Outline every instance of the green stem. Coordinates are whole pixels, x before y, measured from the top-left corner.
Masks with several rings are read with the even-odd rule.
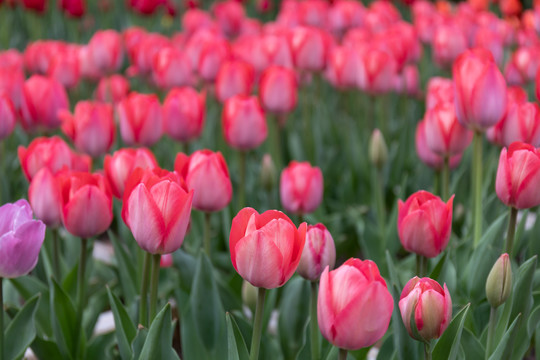
[[[441,171],[437,170],[436,170],[434,175],[433,192],[435,194],[439,193],[439,188],[441,184]]]
[[[281,128],[279,122],[279,118],[280,117],[276,116],[269,121],[269,125],[271,133],[271,144],[272,150],[271,152],[277,169],[279,173],[282,168],[283,160],[282,153],[280,136]]]
[[[152,254],[145,251],[142,274],[141,291],[140,301],[139,318],[139,322],[143,327],[148,327],[148,313],[147,309],[149,277],[150,270],[152,258]]]
[[[53,228],[52,231],[53,253],[53,267],[55,279],[60,283],[61,281],[61,277],[60,256],[60,248],[58,236],[58,228]]]
[[[0,360],[4,360],[4,329],[4,311],[3,292],[3,279],[4,278],[0,277]]]
[[[487,341],[486,345],[485,358],[486,360],[490,357],[492,350],[494,337],[495,333],[496,323],[496,308],[492,307],[491,306],[490,315],[488,329]]]
[[[347,359],[348,351],[345,349],[341,348],[339,349],[338,360],[345,360]]]
[[[211,231],[211,213],[205,211],[204,216],[204,236],[203,241],[204,249],[209,258],[211,257],[211,235],[210,237]]]
[[[422,277],[426,276],[427,271],[428,259],[424,256],[417,254],[416,255],[416,272],[418,277]]]
[[[449,168],[449,156],[444,156],[444,161],[442,171],[442,189],[441,193],[443,201],[447,201],[449,197],[449,183],[450,179]]]
[[[258,359],[262,330],[262,321],[264,306],[264,302],[265,298],[266,290],[265,288],[258,288],[258,295],[255,316],[254,320],[252,340],[251,345],[250,356],[250,360],[254,360]]]
[[[482,187],[482,133],[478,131],[474,132],[473,145],[473,160],[472,164],[473,170],[473,180],[474,188],[473,186],[474,196],[474,233],[473,231],[474,245],[476,247],[480,240],[482,232],[482,193],[481,195]]]
[[[425,342],[424,345],[424,356],[425,360],[431,360],[432,358],[431,346],[430,345],[428,342]]]
[[[318,288],[318,283],[315,281],[311,281],[311,316],[310,320],[311,340],[311,360],[319,360],[320,356],[319,351],[319,330],[317,318],[317,310]]]
[[[238,208],[239,210],[245,207],[245,203],[246,183],[246,152],[244,151],[240,151],[239,154],[239,165],[240,163],[239,170],[240,180],[239,189],[238,204]]]
[[[77,354],[78,354],[80,343],[80,338],[82,333],[83,327],[83,323],[82,323],[86,297],[86,274],[87,243],[89,241],[85,238],[81,238],[80,258],[79,263],[78,269],[77,284],[77,311],[76,316],[75,347],[73,357],[78,358]]]
[[[514,243],[517,215],[518,211],[516,208],[512,207],[510,209],[508,228],[507,232],[506,245],[505,249],[509,256],[512,256],[512,254]]]
[[[378,222],[380,240],[381,258],[384,258],[384,252],[386,248],[386,240],[385,227],[386,223],[385,216],[385,204],[383,188],[383,178],[381,169],[375,169],[373,178],[374,184],[376,206],[377,218],[377,224]]]
[[[161,254],[153,254],[152,257],[152,272],[150,296],[150,307],[149,309],[150,325],[156,316],[158,291],[159,275]]]

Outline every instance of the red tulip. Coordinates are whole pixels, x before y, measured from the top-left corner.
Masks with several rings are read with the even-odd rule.
[[[248,63],[243,61],[233,60],[232,61],[228,61],[222,64],[216,78],[215,89],[217,99],[222,103],[236,95],[250,95],[255,79],[255,72],[253,67]]]
[[[101,30],[94,33],[88,44],[88,50],[91,58],[97,69],[107,73],[119,70],[123,61],[123,43],[121,34],[113,30]]]
[[[39,13],[43,13],[45,10],[47,2],[46,0],[22,0],[22,3],[25,8],[29,9],[34,10]]]
[[[456,114],[460,122],[465,126],[476,131],[484,131],[502,118],[506,109],[506,84],[504,78],[497,67],[490,52],[483,49],[473,49],[465,52],[457,58],[453,66],[453,75],[455,87],[455,96]]]
[[[111,188],[113,195],[118,198],[122,198],[123,196],[126,183],[130,175],[136,168],[149,169],[159,168],[157,162],[152,152],[145,148],[132,149],[128,148],[123,148],[113,153],[113,155],[106,155],[104,161],[104,170],[106,178]]]
[[[219,211],[230,203],[232,196],[232,186],[227,165],[221,153],[208,150],[198,150],[189,157],[183,153],[179,153],[175,160],[175,170],[180,174],[187,184],[188,189],[194,190],[193,206],[198,210],[208,212]]]
[[[323,177],[320,168],[311,166],[308,162],[302,162],[292,161],[287,168],[282,171],[280,181],[280,194],[281,202],[286,211],[299,214],[306,214],[315,211],[322,201],[323,191]]]
[[[61,0],[60,2],[60,6],[65,12],[71,16],[76,17],[82,17],[83,14],[84,16],[85,10],[85,1],[83,0]]]
[[[120,125],[120,132],[122,139],[126,145],[130,146],[134,145],[151,146],[159,140],[163,131],[162,110],[157,96],[153,94],[143,94],[132,92],[129,96],[120,101],[116,109]]]
[[[327,267],[321,275],[317,307],[317,315],[319,327],[324,337],[335,346],[341,348],[349,350],[356,350],[373,345],[382,338],[388,328],[393,309],[393,298],[387,288],[386,282],[381,276],[376,264],[370,260],[362,260],[351,258],[338,268],[332,271]]]
[[[268,133],[265,115],[256,96],[245,96],[237,95],[225,101],[222,118],[222,122],[225,139],[230,146],[243,150],[255,149],[265,141]]]
[[[189,222],[193,196],[193,191],[188,192],[184,187],[178,174],[159,169],[145,169],[137,168],[130,176],[127,182],[123,198],[122,219],[131,230],[136,241],[143,250],[153,254],[169,254],[179,249],[183,242]]]
[[[399,199],[398,204],[398,218],[397,222],[399,237],[404,248],[408,251],[431,258],[440,254],[446,247],[450,238],[452,222],[453,202],[453,195],[446,204],[438,197],[424,190],[415,193],[408,198],[405,203]]]
[[[254,286],[269,289],[283,286],[290,278],[298,266],[304,246],[306,234],[306,223],[302,223],[297,229],[291,220],[284,213],[274,210],[270,210],[260,214],[252,208],[244,208],[233,219],[230,232],[229,245],[232,264],[241,277]]]
[[[205,120],[205,109],[206,97],[205,92],[199,94],[193,88],[187,87],[175,88],[170,91],[165,99],[163,106],[163,117],[165,133],[177,141],[187,142],[195,139],[199,137],[203,131]]]
[[[62,197],[61,210],[63,224],[67,231],[76,236],[86,238],[98,235],[107,230],[111,223],[113,218],[112,209],[112,195],[103,175],[95,173],[74,172],[68,172],[59,176],[59,180]]]
[[[50,138],[44,137],[35,138],[27,148],[19,146],[18,151],[18,155],[22,170],[28,180],[31,181],[38,171],[44,167],[48,168],[54,175],[64,169],[86,172],[90,170],[91,164],[91,158],[86,155],[80,155],[71,150],[67,144],[59,136],[54,136]]]
[[[0,92],[0,141],[9,136],[13,132],[16,122],[17,116],[15,108],[11,100],[7,94]]]
[[[307,71],[322,71],[326,64],[327,41],[322,31],[316,28],[302,26],[298,26],[291,30],[290,36],[289,40],[296,69]]]
[[[141,14],[145,15],[149,15],[155,12],[158,7],[164,5],[165,5],[169,2],[166,0],[129,0],[128,4],[132,9]]]
[[[259,85],[259,99],[261,104],[265,110],[271,113],[284,114],[292,112],[296,106],[297,100],[298,85],[296,80],[296,76],[293,71],[287,68],[279,66],[271,66],[262,74]]]
[[[427,341],[438,338],[441,336],[448,326],[452,317],[452,301],[448,290],[445,283],[443,288],[435,281],[427,277],[423,278],[413,277],[405,286],[400,297],[399,306],[403,322],[410,336],[418,340]],[[411,329],[412,323],[416,328],[415,330]],[[415,334],[419,334],[418,338]]]
[[[153,58],[152,65],[152,77],[155,84],[162,89],[168,89],[173,87],[191,85],[193,82],[193,77],[191,63],[187,55],[175,48],[171,47],[164,47],[156,52]]]
[[[36,217],[44,222],[48,227],[55,227],[61,224],[61,211],[62,195],[60,191],[60,186],[58,178],[62,175],[55,175],[46,167],[42,167],[35,175],[32,179],[28,191],[28,198],[32,208]]]
[[[526,209],[534,207],[540,204],[540,193],[538,189],[540,186],[540,151],[531,145],[517,142],[510,145],[507,149],[503,148],[500,155],[495,187],[497,195],[504,204],[519,209]]]
[[[335,264],[336,257],[336,253],[334,241],[330,233],[323,224],[317,224],[316,226],[308,225],[306,235],[306,239],[300,262],[297,270],[300,275],[306,279],[312,281],[317,281],[325,268],[333,269]]]
[[[469,130],[463,127],[459,122],[455,114],[455,107],[453,103],[440,103],[426,112],[425,121],[424,119],[427,144],[430,149],[437,154],[443,156],[450,156],[462,153],[469,145],[472,140],[473,133]]]
[[[100,79],[94,95],[95,99],[102,102],[117,103],[127,96],[130,90],[130,85],[127,79],[121,75],[116,74],[109,77],[103,77]]]

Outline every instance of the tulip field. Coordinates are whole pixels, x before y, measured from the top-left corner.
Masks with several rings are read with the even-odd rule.
[[[415,0],[219,0],[0,0],[0,305],[0,360],[39,359],[334,360],[401,360],[430,359],[503,360],[540,359],[540,110],[540,1],[496,0],[439,1]]]

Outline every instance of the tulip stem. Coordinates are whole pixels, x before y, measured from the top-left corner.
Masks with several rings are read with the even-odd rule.
[[[348,350],[341,348],[339,350],[338,360],[345,360],[347,359],[348,351]]]
[[[441,193],[443,201],[447,201],[449,197],[449,183],[450,179],[449,168],[449,157],[447,154],[444,158],[443,166],[442,171],[442,189]]]
[[[258,359],[262,330],[262,321],[266,289],[262,287],[258,289],[258,296],[257,300],[256,311],[254,320],[253,331],[250,354],[250,360],[254,360]]]
[[[380,243],[380,250],[381,248],[380,258],[383,259],[386,248],[385,219],[385,204],[383,186],[383,182],[382,169],[376,168],[374,171],[373,179],[374,183],[375,197],[376,205],[377,221],[379,229]]]
[[[159,254],[153,254],[152,257],[152,273],[150,295],[150,309],[149,307],[150,324],[152,323],[156,315],[157,305],[158,290],[159,276],[160,265],[161,255]]]
[[[54,275],[57,281],[61,283],[61,277],[60,256],[60,252],[58,234],[58,229],[54,228],[51,233],[52,237],[53,247],[53,259],[54,263],[53,265]]]
[[[473,172],[474,209],[474,246],[476,247],[480,240],[482,232],[482,157],[482,133],[478,131],[475,131],[473,141],[473,161],[472,163]]]
[[[506,250],[505,252],[512,256],[512,254],[514,243],[516,225],[517,219],[517,215],[518,211],[516,208],[512,207],[510,209],[508,228],[507,232],[506,245]]]
[[[424,355],[425,360],[430,360],[432,359],[432,355],[430,343],[428,342],[424,342]]]
[[[496,308],[492,307],[491,306],[490,315],[488,329],[487,341],[485,354],[485,358],[486,360],[490,357],[492,350],[495,331],[496,323]]]
[[[3,291],[3,279],[4,278],[0,277],[0,360],[4,360],[4,312]]]
[[[210,237],[211,229],[211,213],[209,212],[205,212],[204,217],[204,236],[203,241],[204,249],[208,257],[211,258],[211,235]]]
[[[280,172],[282,168],[282,163],[283,159],[282,156],[281,141],[280,137],[281,127],[279,123],[280,119],[277,115],[273,120],[269,122],[269,124],[271,131],[271,135],[272,151],[277,170]]]
[[[311,305],[310,303],[311,311],[310,325],[311,331],[311,360],[319,360],[320,356],[319,351],[319,330],[317,318],[317,310],[318,288],[318,284],[316,281],[312,281],[311,284]]]
[[[239,160],[240,166],[239,170],[240,180],[239,189],[238,204],[238,208],[239,210],[245,207],[245,203],[246,183],[246,152],[244,151],[240,151],[239,154]]]
[[[416,272],[419,277],[424,277],[427,271],[427,258],[424,256],[417,254],[416,257]]]
[[[148,327],[148,314],[147,310],[148,290],[148,283],[151,264],[152,258],[152,254],[145,252],[142,274],[141,291],[140,301],[139,318],[139,322],[143,327]]]
[[[76,316],[75,347],[73,357],[78,358],[77,354],[78,354],[80,343],[80,339],[83,328],[83,313],[85,305],[86,279],[85,273],[86,271],[87,245],[88,240],[85,238],[81,238],[80,259],[78,268],[77,285],[77,311]]]

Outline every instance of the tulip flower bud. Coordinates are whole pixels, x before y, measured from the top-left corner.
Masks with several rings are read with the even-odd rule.
[[[270,154],[265,154],[262,160],[262,164],[260,176],[262,185],[267,191],[271,191],[274,186],[275,186],[276,182],[276,168],[274,163]]]
[[[322,201],[323,193],[323,178],[322,173],[319,167],[313,167],[307,162],[303,162],[291,161],[288,167],[282,171],[280,179],[280,196],[281,202],[286,211],[298,214],[306,214],[315,211]]]
[[[381,168],[387,162],[388,154],[388,149],[383,135],[379,129],[375,129],[372,134],[370,138],[369,145],[369,158],[372,164],[378,168]]]
[[[323,224],[318,224],[316,225],[309,225],[307,231],[305,244],[297,271],[304,278],[311,281],[317,281],[324,270],[327,266],[331,269],[334,267],[336,258],[336,253],[334,241],[330,233]]]
[[[512,289],[512,272],[508,254],[504,252],[495,263],[488,276],[486,283],[486,293],[487,299],[493,308],[496,308],[503,304],[508,298]]]
[[[244,280],[242,286],[242,297],[243,303],[253,311],[255,310],[257,299],[257,288],[249,283],[248,281]]]

